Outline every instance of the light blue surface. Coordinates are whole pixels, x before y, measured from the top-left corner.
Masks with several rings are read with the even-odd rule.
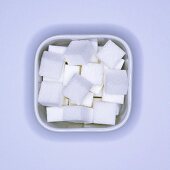
[[[31,0],[23,1],[4,1],[0,0],[0,72],[1,76],[0,91],[0,104],[1,108],[0,119],[0,169],[5,170],[81,170],[93,169],[102,170],[131,170],[135,169],[142,170],[170,170],[170,81],[169,79],[170,67],[170,2],[164,0],[136,1],[110,0],[106,1],[88,0],[84,1],[76,0],[68,1],[64,0],[60,1],[56,0],[50,1],[35,1]],[[69,34],[72,33],[100,33],[113,34],[119,36],[127,41],[131,47],[134,57],[134,90],[132,114],[127,124],[121,129],[115,132],[105,133],[81,133],[58,134],[49,132],[39,125],[34,115],[33,102],[33,68],[35,51],[41,41],[52,35],[61,34]]]

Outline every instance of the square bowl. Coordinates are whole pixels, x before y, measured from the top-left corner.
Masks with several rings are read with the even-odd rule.
[[[35,114],[38,121],[43,127],[51,131],[58,132],[101,132],[112,131],[121,128],[127,121],[129,117],[131,112],[132,98],[132,86],[133,60],[131,51],[129,46],[125,41],[118,37],[113,35],[103,35],[99,34],[101,35],[59,35],[51,37],[42,42],[38,48],[36,53],[34,67],[34,104]],[[39,74],[39,68],[42,55],[43,51],[48,50],[48,45],[53,45],[68,46],[69,43],[73,40],[81,40],[84,39],[97,39],[100,46],[104,45],[108,40],[112,40],[115,43],[126,52],[126,54],[123,58],[125,59],[125,63],[123,67],[123,69],[127,70],[129,87],[128,85],[128,93],[125,97],[125,101],[123,105],[121,105],[120,113],[119,114],[116,118],[116,123],[114,126],[108,125],[97,125],[93,124],[89,125],[85,125],[80,123],[78,124],[67,122],[59,122],[51,123],[47,122],[46,111],[46,107],[39,104],[38,101],[38,94],[41,82],[42,82],[42,78]]]

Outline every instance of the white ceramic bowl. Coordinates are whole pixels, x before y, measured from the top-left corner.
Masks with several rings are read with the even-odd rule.
[[[124,125],[127,121],[129,117],[131,112],[132,98],[132,77],[133,61],[131,51],[127,43],[123,40],[118,37],[111,35],[58,35],[49,38],[42,42],[39,47],[36,53],[35,60],[34,69],[34,102],[35,114],[39,123],[45,128],[51,131],[58,132],[97,132],[112,131],[118,129]],[[42,79],[39,75],[39,68],[42,54],[44,50],[48,50],[48,46],[51,45],[58,45],[67,46],[71,40],[79,40],[81,39],[98,39],[99,45],[103,45],[105,44],[107,40],[111,40],[114,42],[126,52],[126,54],[124,57],[125,60],[124,69],[126,69],[128,74],[129,85],[128,89],[128,93],[125,97],[125,102],[122,106],[119,114],[116,120],[116,125],[112,126],[104,125],[89,125],[85,127],[84,126],[83,124],[76,124],[67,122],[63,122],[49,123],[47,121],[46,115],[46,111],[45,107],[39,104],[38,101],[38,95],[40,84],[42,80]]]

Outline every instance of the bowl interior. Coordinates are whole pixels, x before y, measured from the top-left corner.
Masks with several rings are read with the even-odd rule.
[[[77,128],[81,129],[88,128],[107,128],[112,126],[106,125],[99,125],[91,124],[84,126],[85,125],[80,123],[78,124],[67,122],[63,122],[49,123],[47,122],[46,113],[46,107],[45,107],[41,105],[37,102],[40,85],[42,81],[42,77],[39,76],[38,72],[42,55],[43,51],[48,50],[48,45],[68,46],[69,42],[76,39],[94,39],[91,36],[90,38],[87,36],[83,38],[73,37],[67,38],[69,37],[63,38],[64,37],[61,38],[56,36],[56,38],[50,39],[48,41],[44,41],[41,45],[38,52],[37,51],[35,68],[35,84],[34,82],[35,88],[36,90],[34,91],[35,95],[34,94],[35,100],[35,104],[37,115],[42,124],[43,124],[47,127],[55,129],[70,128],[74,129],[73,128],[77,129]],[[123,69],[127,70],[128,73],[129,69],[129,64],[130,66],[128,59],[128,52],[126,48],[122,42],[115,38],[95,37],[97,36],[93,37],[96,39],[98,39],[99,45],[100,46],[102,46],[110,39],[114,42],[121,48],[126,52],[126,54],[123,58],[125,59],[125,63],[123,67]],[[123,105],[121,105],[120,114],[117,116],[116,121],[116,125],[114,126],[118,126],[124,119],[126,115],[128,110],[129,104],[128,99],[129,101],[129,93],[125,96],[125,100]]]

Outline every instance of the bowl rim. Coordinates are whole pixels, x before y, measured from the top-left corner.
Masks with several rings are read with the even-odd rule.
[[[34,111],[37,119],[40,124],[46,129],[50,131],[57,132],[105,132],[117,130],[125,125],[130,116],[132,105],[132,90],[133,68],[133,59],[131,50],[129,46],[126,41],[121,38],[114,35],[104,34],[70,34],[72,35],[67,34],[65,35],[56,35],[48,38],[41,42],[36,52],[34,64]],[[115,40],[121,43],[125,48],[127,53],[128,59],[128,77],[129,81],[128,92],[128,105],[127,112],[125,116],[122,121],[118,124],[114,126],[105,127],[101,128],[89,127],[91,128],[57,128],[51,127],[44,123],[41,119],[39,115],[38,108],[37,96],[38,92],[37,84],[38,80],[37,78],[38,66],[38,61],[39,55],[41,50],[44,45],[56,40],[69,39],[94,39],[97,38],[105,38],[110,39],[114,41]]]

